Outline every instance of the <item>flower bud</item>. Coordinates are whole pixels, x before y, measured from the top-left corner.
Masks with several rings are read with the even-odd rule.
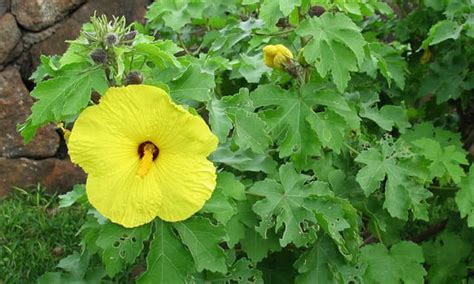
[[[126,76],[124,84],[125,86],[130,85],[135,85],[142,84],[144,79],[142,73],[138,71],[130,71]]]
[[[314,16],[318,17],[325,13],[325,8],[321,6],[312,6],[309,10],[308,12],[309,16],[314,17]]]
[[[308,64],[305,58],[303,52],[304,54],[304,48],[305,47],[301,48],[300,49],[298,52],[297,59],[300,64],[304,66],[307,66]]]
[[[264,58],[264,62],[268,67],[272,68],[283,69],[286,65],[290,65],[292,63],[293,55],[291,51],[283,45],[280,44],[276,45],[268,45],[263,48]]]
[[[420,57],[420,62],[421,64],[425,64],[429,62],[431,60],[432,56],[432,54],[429,48],[426,48],[424,51],[424,52],[421,58]]]
[[[106,47],[111,47],[116,45],[117,44],[118,44],[119,39],[117,35],[118,34],[112,33],[107,33],[104,38],[104,43]]]
[[[125,34],[124,33],[123,40],[124,41],[133,41],[135,38],[137,34],[137,31],[134,30],[129,32]]]
[[[102,64],[106,62],[107,60],[107,53],[105,50],[98,48],[99,49],[94,49],[90,54],[91,59],[97,64]]]

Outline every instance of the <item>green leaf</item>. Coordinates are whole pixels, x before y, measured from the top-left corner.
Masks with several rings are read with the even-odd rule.
[[[283,13],[280,10],[280,5],[279,1],[269,0],[264,0],[261,6],[259,17],[264,21],[265,27],[269,28],[273,28],[280,18],[284,17]]]
[[[455,183],[459,183],[461,181],[461,177],[465,176],[464,171],[460,165],[467,165],[466,155],[464,151],[458,151],[455,146],[451,145],[446,147],[441,147],[440,143],[435,140],[426,138],[424,138],[413,141],[412,144],[419,148],[417,152],[424,156],[426,158],[431,161],[431,163],[428,168],[433,177],[442,177],[446,175],[450,177]]]
[[[241,55],[240,65],[238,71],[249,83],[258,83],[260,80],[263,74],[269,72],[271,69],[267,67],[264,63],[262,59],[263,57],[261,53],[251,56],[244,54]]]
[[[209,123],[211,127],[212,131],[218,138],[221,143],[225,143],[227,139],[229,133],[232,128],[232,122],[225,112],[225,106],[223,102],[214,97],[207,103],[207,108],[209,112]]]
[[[394,48],[388,45],[376,42],[367,44],[368,55],[361,69],[366,72],[372,77],[375,78],[376,76],[375,70],[378,69],[385,78],[390,86],[392,81],[393,80],[400,89],[404,89],[405,85],[405,79],[407,72],[407,63]]]
[[[245,237],[245,227],[240,220],[240,216],[238,214],[233,216],[232,217],[227,223],[226,226],[227,237],[226,242],[228,244],[229,248],[233,248],[239,241]]]
[[[60,261],[56,267],[60,268],[66,272],[70,273],[73,278],[78,279],[83,279],[87,271],[90,259],[90,255],[88,254],[81,255],[77,252],[74,252],[74,253],[60,260]]]
[[[341,13],[325,13],[321,16],[308,19],[302,22],[295,32],[301,37],[312,36],[311,40],[304,48],[303,55],[308,63],[314,64],[319,74],[324,77],[331,71],[333,81],[340,92],[344,91],[350,79],[350,72],[357,71],[359,66],[363,63],[365,56],[363,47],[366,43],[359,29],[350,18]]]
[[[474,227],[474,165],[471,165],[470,171],[467,177],[462,178],[459,184],[460,190],[456,194],[455,200],[460,212],[461,218],[467,217],[467,223],[469,227]]]
[[[396,152],[385,155],[373,148],[371,148],[358,155],[355,161],[366,165],[357,173],[356,180],[360,185],[366,196],[368,196],[376,190],[380,188],[382,181],[387,178],[385,185],[385,197],[384,206],[389,212],[391,216],[406,220],[408,219],[408,210],[411,210],[414,214],[415,219],[427,220],[427,206],[424,201],[432,195],[431,193],[424,188],[422,184],[416,183],[413,178],[418,175],[403,159],[399,161]]]
[[[34,81],[36,85],[37,84],[42,81],[48,76],[53,77],[57,76],[59,72],[60,65],[59,60],[60,60],[59,56],[49,56],[41,55],[40,58],[41,63],[33,73],[30,77],[29,79]]]
[[[223,100],[226,106],[226,112],[233,122],[234,126],[234,138],[237,145],[243,150],[250,149],[254,152],[260,154],[265,153],[268,147],[271,143],[271,139],[266,130],[267,126],[254,111],[255,108],[248,95],[248,90],[242,88],[238,94],[233,96],[226,96]]]
[[[464,152],[463,144],[460,133],[450,131],[439,127],[435,127],[432,122],[424,122],[415,125],[409,130],[400,137],[406,141],[411,143],[416,140],[423,138],[427,138],[432,139],[438,142],[443,148],[449,146],[455,146],[457,152]]]
[[[337,249],[331,239],[326,237],[319,240],[307,251],[298,258],[298,259],[294,264],[300,274],[297,277],[295,283],[302,284],[337,283],[334,275],[331,269],[331,263],[339,257]]]
[[[240,171],[261,172],[271,174],[276,172],[277,163],[269,156],[266,154],[257,154],[249,150],[241,150],[233,151],[229,149],[229,145],[226,144],[221,146],[211,155],[211,159],[213,162],[225,164],[234,168]]]
[[[429,31],[428,37],[424,40],[421,47],[425,49],[429,46],[438,44],[449,39],[456,40],[460,35],[461,29],[462,31],[463,26],[460,26],[456,23],[450,20],[444,20],[440,21],[431,27]]]
[[[245,258],[241,258],[235,262],[231,268],[230,272],[226,279],[235,281],[238,283],[263,283],[262,272],[253,266],[252,262]]]
[[[252,228],[247,228],[244,238],[240,242],[242,248],[249,258],[253,263],[257,263],[264,259],[269,253],[273,251],[278,251],[282,249],[277,238],[274,233],[269,233],[265,239],[257,232]]]
[[[408,283],[423,283],[427,273],[423,267],[424,258],[421,247],[411,242],[403,241],[392,246],[390,251],[382,244],[373,244],[362,247],[361,252],[361,262],[367,264],[367,269],[363,277],[365,283],[385,283],[389,284]]]
[[[367,118],[375,122],[379,126],[386,131],[390,131],[396,126],[402,134],[406,129],[410,127],[411,125],[408,120],[407,112],[405,108],[401,106],[387,105],[382,106],[379,110],[374,106],[369,106],[369,104],[363,104],[361,109],[360,116]]]
[[[47,272],[37,279],[37,284],[51,284],[74,283],[101,283],[106,275],[106,273],[102,266],[98,266],[91,262],[91,255],[86,251],[81,254],[75,252],[60,260],[57,266],[63,272]]]
[[[163,42],[156,42],[154,43],[140,43],[135,45],[134,48],[137,53],[145,56],[152,62],[160,69],[164,69],[172,67],[177,68],[182,68],[181,64],[173,55],[166,51],[162,50]]]
[[[183,74],[179,77],[168,83],[171,92],[170,94],[174,99],[178,101],[189,100],[193,100],[201,102],[205,102],[209,101],[211,97],[210,95],[213,90],[215,86],[214,76],[207,73],[203,72],[199,66],[191,63]]]
[[[189,249],[194,260],[195,267],[199,273],[205,269],[215,272],[227,273],[227,268],[224,250],[219,245],[225,239],[225,231],[223,226],[214,226],[208,219],[201,217],[193,217],[184,221],[173,224],[183,242]]]
[[[73,204],[77,203],[81,204],[87,202],[87,198],[85,190],[85,185],[81,184],[79,184],[74,186],[72,191],[67,192],[66,194],[60,195],[59,196],[60,199],[59,204],[59,208],[63,208],[72,206]]]
[[[38,100],[31,108],[32,112],[25,123],[18,128],[24,138],[24,142],[27,143],[33,138],[38,128],[50,122],[63,120],[67,118],[78,114],[84,108],[88,105],[91,95],[93,89],[103,95],[108,88],[108,82],[105,76],[104,70],[84,64],[71,64],[63,68],[59,76],[49,80],[40,82],[30,94],[33,97]]]
[[[218,172],[217,183],[216,188],[213,193],[211,199],[206,202],[202,211],[212,213],[214,217],[221,223],[225,225],[237,212],[236,204],[234,200],[246,200],[245,187],[232,173],[228,172]]]
[[[312,209],[316,217],[318,225],[333,239],[342,255],[349,261],[353,261],[357,259],[361,243],[361,239],[359,235],[359,219],[357,210],[353,207],[349,201],[341,198],[327,195],[324,195],[307,202],[307,206]]]
[[[468,271],[466,264],[466,259],[470,256],[472,256],[472,244],[459,236],[451,232],[443,232],[433,241],[422,243],[423,251],[427,263],[430,267],[427,279],[430,283],[436,284],[449,283],[460,283],[466,278]]]
[[[351,269],[345,265],[344,259],[339,254],[337,247],[331,239],[325,235],[324,235],[313,244],[307,251],[300,256],[294,264],[294,267],[298,269],[299,274],[296,278],[295,284],[315,284],[340,283],[342,278],[349,278],[344,283],[354,281],[354,283],[360,281],[361,274],[363,274],[365,267],[361,266],[357,266],[357,268]]]
[[[59,61],[61,67],[63,67],[70,64],[77,63],[84,63],[91,59],[89,59],[90,48],[87,46],[88,42],[85,38],[80,37],[80,38],[70,43],[69,47],[66,51],[61,57]]]
[[[288,16],[294,9],[300,6],[302,1],[300,0],[279,0],[279,4],[280,10],[283,14],[284,16]]]
[[[215,273],[217,274],[208,274],[206,278],[206,283],[226,284],[227,283],[263,283],[262,275],[262,271],[255,267],[255,266],[251,261],[246,258],[240,258],[233,264],[229,270],[229,273],[225,274]]]
[[[155,235],[150,245],[150,250],[147,259],[147,269],[138,280],[137,283],[156,283],[160,284],[173,283],[188,283],[188,277],[190,273],[194,272],[194,268],[192,258],[186,248],[181,242],[173,231],[171,224],[157,219]]]
[[[206,6],[205,2],[201,1],[185,0],[163,0],[158,2],[154,2],[148,9],[146,16],[146,18],[150,21],[152,25],[156,25],[158,23],[162,23],[171,28],[175,31],[179,31],[187,24],[191,23],[191,19],[198,19],[202,18],[202,14]]]
[[[329,109],[324,112],[316,113],[316,115],[308,116],[307,119],[312,128],[316,133],[323,146],[332,149],[338,155],[345,141],[347,126],[343,118]]]
[[[133,228],[125,228],[119,225],[111,223],[103,225],[96,242],[97,246],[102,249],[101,255],[103,263],[105,264],[106,270],[109,276],[112,277],[118,273],[128,265],[134,263],[136,259],[140,254],[144,246],[143,242],[147,240],[151,232],[151,228],[150,224],[145,225]]]
[[[314,232],[311,230],[305,231],[304,229],[309,222],[315,223],[316,221],[313,213],[304,205],[308,197],[317,195],[318,191],[319,183],[304,185],[308,181],[308,177],[300,174],[295,171],[293,164],[289,163],[280,167],[279,171],[280,183],[272,179],[267,179],[255,183],[249,190],[249,192],[265,198],[254,203],[253,209],[262,219],[257,229],[265,238],[268,229],[275,227],[275,232],[283,228],[283,234],[280,240],[280,244],[283,248],[290,243],[294,243],[298,247],[314,240]]]
[[[251,208],[255,200],[248,200],[237,202],[237,214],[232,217],[229,221],[226,226],[227,233],[226,240],[227,245],[232,248],[243,239],[246,235],[246,231],[250,229],[253,230],[257,224],[258,218]]]
[[[217,188],[221,188],[224,195],[232,198],[236,200],[246,200],[245,187],[232,173],[223,171],[223,172],[218,173],[217,180]]]
[[[354,107],[349,104],[345,96],[341,95],[335,90],[331,88],[322,88],[312,84],[308,84],[303,91],[308,91],[312,89],[311,94],[308,94],[308,96],[312,95],[311,100],[314,104],[319,105],[325,106],[327,110],[330,110],[335,113],[344,118],[347,124],[351,129],[355,130],[359,128],[361,119],[359,117]]]
[[[214,218],[220,223],[225,225],[230,220],[232,216],[236,214],[236,210],[235,205],[229,198],[222,193],[222,189],[216,188],[213,193],[210,199],[207,201],[202,209],[202,212],[212,213]]]
[[[315,99],[319,90],[324,88],[312,88],[308,86],[302,88],[301,92],[297,92],[293,90],[287,91],[275,85],[261,85],[250,95],[255,107],[269,107],[260,112],[261,116],[268,126],[269,133],[271,133],[273,140],[277,142],[280,147],[279,153],[280,157],[296,156],[303,160],[308,156],[319,154],[320,147],[316,134],[307,121],[307,117],[314,114],[312,107],[316,104]]]
[[[468,65],[469,60],[466,56],[465,52],[460,49],[453,49],[441,55],[440,58],[435,61],[429,66],[430,72],[422,79],[418,94],[419,97],[430,96],[435,95],[437,104],[443,103],[451,99],[455,99],[460,97],[465,89],[470,89],[464,85],[465,80],[469,80]]]

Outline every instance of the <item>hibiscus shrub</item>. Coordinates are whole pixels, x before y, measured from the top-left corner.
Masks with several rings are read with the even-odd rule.
[[[328,1],[322,0],[278,1],[264,0],[222,1],[160,0],[149,6],[146,24],[126,25],[124,18],[93,17],[62,56],[41,56],[42,63],[32,77],[37,85],[31,94],[36,100],[30,117],[18,128],[27,143],[39,127],[52,122],[62,124],[65,139],[71,143],[71,157],[89,173],[87,186],[79,186],[61,198],[63,207],[79,202],[89,213],[80,232],[82,250],[62,259],[56,272],[48,272],[38,280],[43,283],[88,282],[186,283],[191,282],[226,283],[401,283],[467,283],[474,270],[474,167],[466,149],[473,145],[474,29],[472,0],[434,1]],[[143,199],[140,207],[133,201],[143,188],[122,177],[122,165],[116,155],[103,149],[118,147],[130,134],[121,130],[122,123],[139,130],[143,119],[165,125],[171,142],[181,146],[186,164],[160,166],[160,141],[134,153],[136,162],[132,178],[147,178],[157,166],[164,169],[148,188],[164,196]],[[131,86],[139,84],[151,85],[164,90],[185,114],[206,123],[219,142],[215,149],[205,126],[199,131],[173,117],[162,117],[161,104],[135,103]],[[82,118],[100,108],[105,94],[110,113],[115,113],[111,90],[122,90],[130,108],[104,123],[98,114],[96,138],[91,124],[88,138],[77,147]],[[210,151],[211,175],[200,168],[206,157],[193,161],[193,150],[205,155]],[[102,130],[121,133],[102,139]],[[131,198],[115,197],[126,192]],[[94,206],[99,196],[103,203]],[[151,135],[158,135],[150,125]],[[168,176],[168,166],[175,173]],[[91,158],[76,158],[83,154]]]

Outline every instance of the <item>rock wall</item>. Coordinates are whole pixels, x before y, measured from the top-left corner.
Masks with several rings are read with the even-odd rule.
[[[6,196],[14,186],[25,188],[41,183],[50,190],[68,191],[74,184],[85,181],[85,175],[81,169],[72,164],[66,154],[64,141],[53,125],[46,126],[39,131],[36,138],[27,145],[24,145],[20,136],[16,131],[16,125],[23,122],[30,113],[30,108],[34,101],[29,95],[28,87],[33,88],[32,82],[28,79],[39,63],[40,54],[48,55],[61,54],[67,49],[66,40],[75,39],[79,34],[82,24],[88,22],[93,13],[119,16],[124,15],[130,23],[134,21],[143,22],[146,8],[153,0],[0,0],[0,198]]]

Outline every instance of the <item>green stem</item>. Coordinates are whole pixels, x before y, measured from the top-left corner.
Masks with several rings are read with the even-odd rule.
[[[265,196],[258,194],[246,191],[245,194],[253,196],[260,197],[264,198]]]
[[[348,144],[347,143],[343,143],[343,145],[347,147],[347,148],[353,152],[358,155],[360,155],[360,152]]]
[[[178,32],[177,34],[177,38],[180,44],[180,45],[186,53],[186,54],[190,54],[190,51],[189,51],[184,43],[184,41],[182,39],[180,34]]]
[[[459,189],[460,188],[454,187],[450,187],[434,186],[428,186],[428,189],[439,190],[455,191],[458,191]]]
[[[263,33],[256,31],[254,33],[255,35],[266,36],[276,36],[285,35],[289,33],[294,31],[294,29],[290,29],[286,30],[272,33]]]

